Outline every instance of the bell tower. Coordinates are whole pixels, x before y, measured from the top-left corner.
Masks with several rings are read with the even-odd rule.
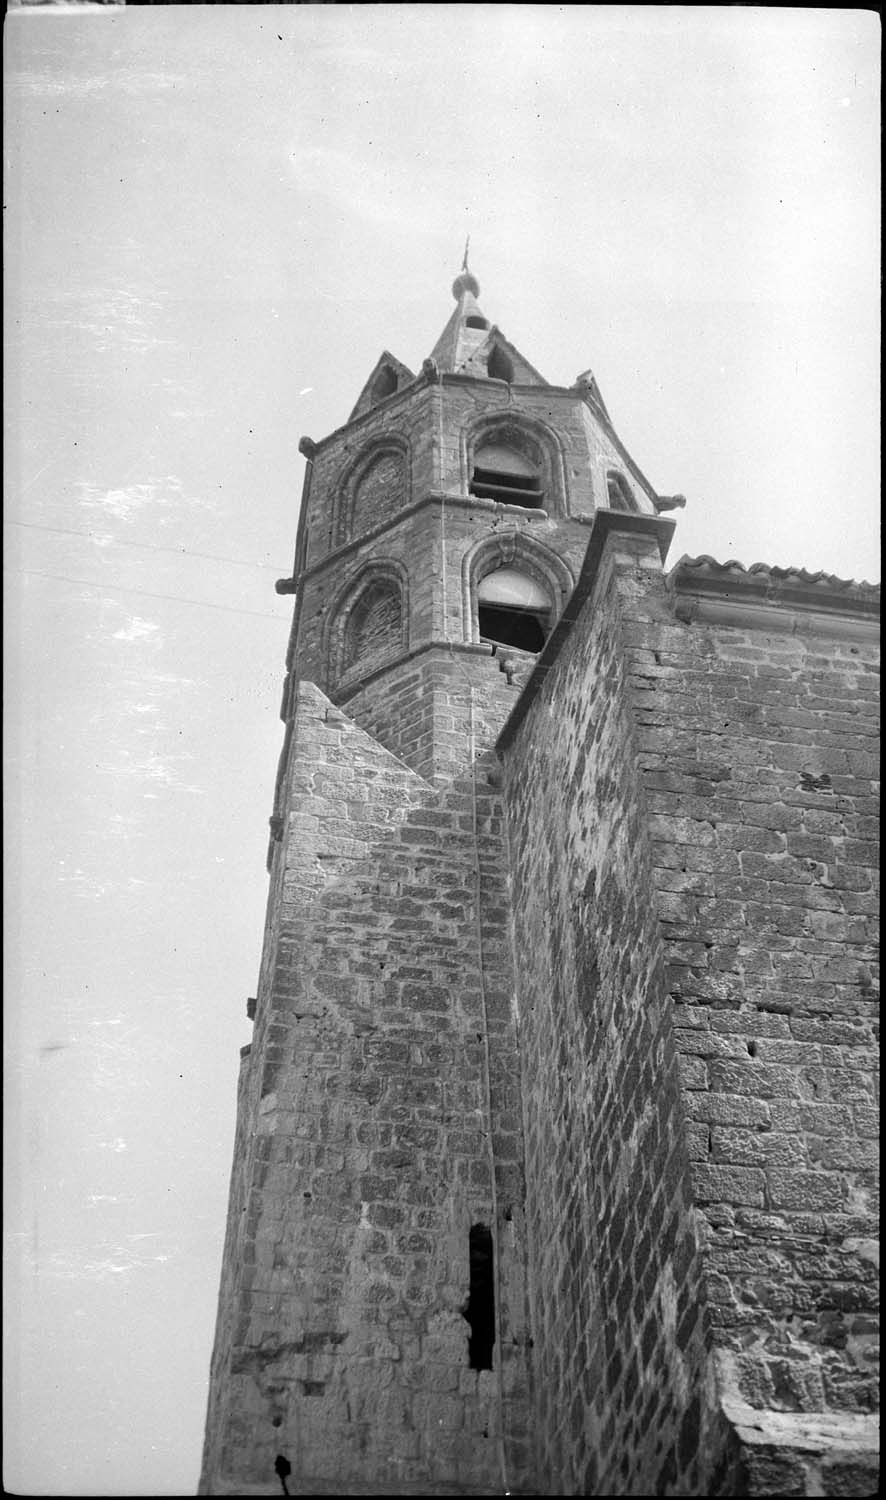
[[[456,306],[417,374],[388,352],[381,354],[345,424],[320,441],[300,441],[307,465],[292,577],[277,586],[296,598],[282,708],[285,730],[271,820],[269,901],[251,1047],[244,1048],[201,1494],[279,1494],[348,1494],[537,1493],[531,1422],[532,1291],[527,1281],[523,1123],[505,834],[495,742],[574,594],[596,513],[621,511],[623,529],[656,532],[656,513],[682,501],[659,498],[620,443],[590,371],[568,388],[549,384],[483,312],[467,259],[452,288]]]
[[[599,507],[653,514],[663,505],[616,438],[592,374],[584,373],[570,390],[550,385],[480,309],[478,284],[466,264],[452,286],[456,307],[417,376],[387,351],[380,356],[345,425],[320,442],[301,440],[307,468],[293,576],[277,588],[297,594],[288,666],[287,721],[297,680],[312,682],[395,755],[431,782],[464,767],[468,743],[451,688],[476,690],[487,735],[502,722],[520,679],[560,617],[582,565],[590,525]]]

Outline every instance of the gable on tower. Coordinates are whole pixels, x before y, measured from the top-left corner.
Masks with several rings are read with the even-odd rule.
[[[395,394],[415,379],[413,372],[403,363],[385,350],[380,357],[364,386],[348,419],[349,423],[363,415],[382,401]]]
[[[465,358],[454,373],[459,373],[503,380],[510,384],[547,386],[548,382],[494,324],[484,341],[476,351]]]
[[[580,374],[575,381],[574,388],[579,391],[585,401],[611,425],[611,420],[596,379],[592,371],[588,369]]]

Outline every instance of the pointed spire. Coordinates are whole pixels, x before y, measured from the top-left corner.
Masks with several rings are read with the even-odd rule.
[[[456,305],[429,358],[441,374],[457,373],[533,384],[545,384],[543,378],[485,317],[477,301],[480,289],[478,281],[470,270],[468,261],[470,242],[469,235],[465,247],[461,270],[453,283],[452,290]],[[504,365],[505,373],[495,365]]]

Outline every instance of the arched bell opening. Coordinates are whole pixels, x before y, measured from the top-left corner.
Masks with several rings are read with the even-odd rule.
[[[389,365],[384,365],[378,372],[372,383],[371,390],[371,403],[374,405],[396,393],[399,386],[397,374]]]
[[[517,568],[503,567],[486,574],[477,584],[477,619],[479,639],[497,645],[503,645],[537,654],[543,647],[552,626],[553,606],[550,597],[537,581]]]
[[[510,443],[498,441],[485,443],[475,450],[473,470],[469,488],[471,495],[530,508],[542,508],[544,497],[540,463],[524,447],[520,448]]]
[[[514,375],[513,364],[507,353],[496,343],[488,356],[487,365],[487,373],[490,378],[502,380],[509,384],[513,383]]]

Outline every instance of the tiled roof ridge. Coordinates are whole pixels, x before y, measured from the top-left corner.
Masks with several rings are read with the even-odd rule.
[[[747,566],[734,558],[722,563],[710,555],[704,554],[696,557],[685,555],[679,559],[671,570],[672,574],[692,572],[725,574],[734,573],[766,577],[778,582],[794,582],[806,585],[820,585],[843,591],[863,590],[879,596],[880,584],[873,584],[865,580],[844,579],[821,570],[811,572],[804,568],[784,567],[757,562]]]

